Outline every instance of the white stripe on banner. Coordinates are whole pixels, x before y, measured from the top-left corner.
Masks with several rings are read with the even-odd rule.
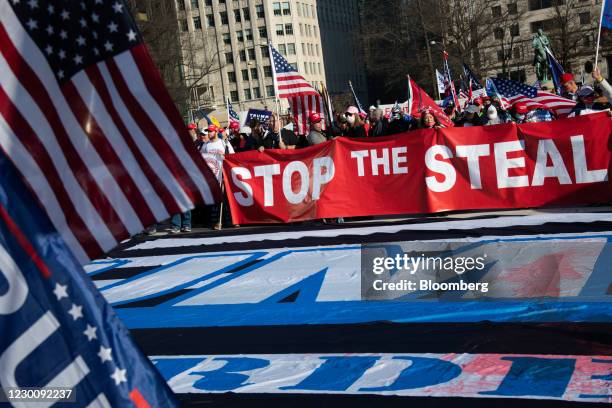
[[[208,202],[214,202],[210,188],[206,180],[184,147],[182,142],[166,115],[149,92],[137,68],[133,57],[129,51],[128,51],[113,57],[131,93],[140,104],[149,117],[157,119],[156,124],[159,131],[169,145],[173,148],[176,155],[181,158],[181,163],[189,176],[193,181],[204,198]],[[182,211],[186,210],[190,207],[183,207]]]

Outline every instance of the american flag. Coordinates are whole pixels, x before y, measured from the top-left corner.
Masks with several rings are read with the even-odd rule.
[[[228,120],[230,124],[234,122],[240,124],[240,118],[238,114],[234,109],[229,99],[227,100]]]
[[[567,116],[577,102],[559,96],[553,93],[539,90],[532,86],[511,80],[492,78],[490,81],[491,87],[490,92],[499,94],[505,104],[513,106],[517,103],[525,103],[529,109],[536,109],[538,108],[550,110],[558,117],[563,117]]]
[[[308,117],[310,113],[315,112],[322,115],[323,111],[323,102],[319,92],[304,79],[271,44],[269,46],[271,58],[273,62],[278,98],[288,98],[299,134],[306,134],[308,130]]]
[[[158,73],[124,1],[120,0],[89,0],[64,2],[37,0],[0,0],[0,147],[16,166],[63,238],[80,262],[84,263],[110,250],[123,240],[154,223],[191,208],[197,203],[213,203],[221,196],[216,180],[194,148],[183,122]]]
[[[486,89],[482,86],[480,82],[476,76],[467,64],[463,63],[463,68],[465,77],[467,78],[471,88],[471,100],[480,97],[486,96]]]

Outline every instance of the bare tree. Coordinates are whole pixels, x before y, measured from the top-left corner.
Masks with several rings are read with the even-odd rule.
[[[216,47],[216,39],[207,37],[201,27],[196,27],[193,20],[188,22],[185,18],[186,12],[176,9],[176,4],[174,0],[131,0],[130,5],[144,39],[171,95],[180,112],[186,115],[189,110],[204,105],[212,99],[209,97],[210,89],[207,85],[207,78],[219,71],[224,64]]]
[[[562,66],[570,70],[572,61],[578,56],[583,55],[594,54],[593,34],[596,36],[599,15],[591,15],[590,10],[590,4],[582,2],[578,0],[553,0],[554,8],[554,13],[552,20],[550,35],[555,56]],[[584,41],[586,36],[589,41]]]

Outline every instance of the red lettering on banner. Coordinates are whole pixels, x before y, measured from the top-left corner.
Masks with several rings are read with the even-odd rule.
[[[430,213],[438,211],[537,207],[549,205],[575,205],[612,202],[612,188],[609,178],[611,155],[609,147],[612,133],[612,121],[604,113],[544,123],[415,131],[390,137],[362,140],[341,138],[302,150],[270,150],[227,155],[224,163],[225,183],[235,223],[286,222],[318,218],[409,213]]]

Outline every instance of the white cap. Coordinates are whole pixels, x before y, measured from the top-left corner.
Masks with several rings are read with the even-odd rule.
[[[239,133],[246,134],[248,135],[251,134],[251,128],[247,126],[244,126],[240,128]]]

